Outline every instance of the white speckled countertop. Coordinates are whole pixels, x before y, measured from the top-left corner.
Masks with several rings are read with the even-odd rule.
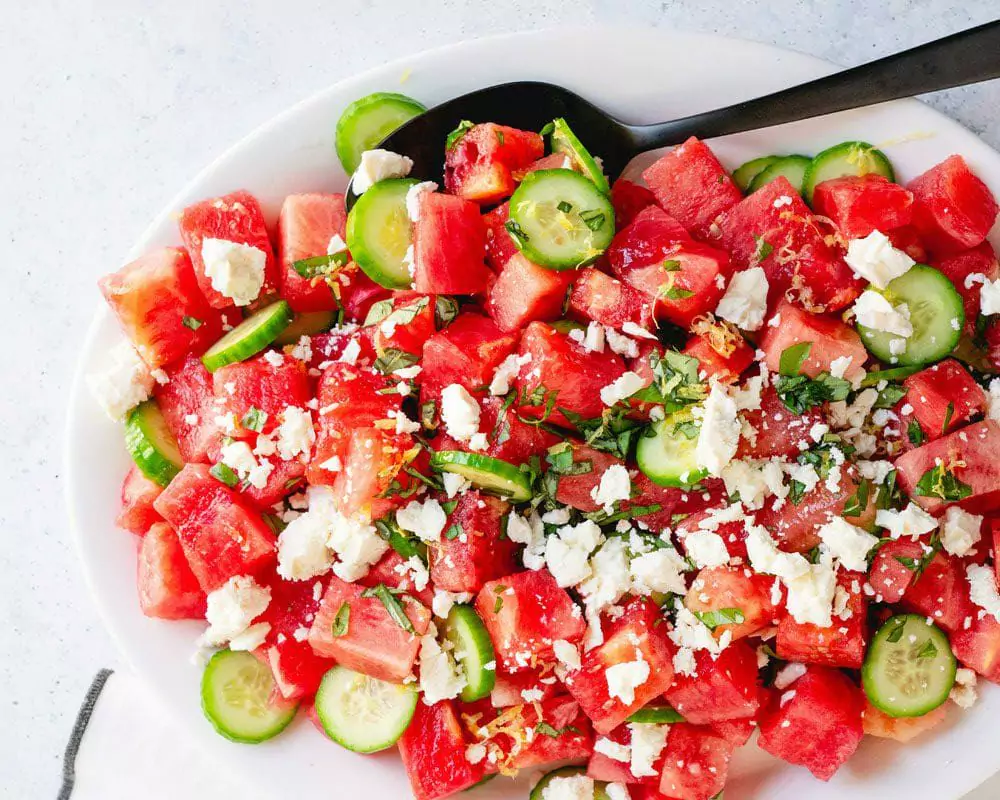
[[[467,0],[447,0],[418,4],[401,0],[216,0],[101,0],[14,0],[5,6],[0,42],[0,70],[9,86],[0,96],[0,269],[8,299],[0,323],[7,346],[0,351],[3,473],[0,491],[0,741],[0,795],[14,799],[55,797],[63,748],[84,691],[98,668],[117,665],[117,655],[87,596],[68,535],[61,483],[64,406],[78,344],[99,299],[94,279],[115,267],[151,218],[195,172],[241,136],[291,104],[344,77],[401,55],[472,37],[540,27],[610,21],[716,32],[778,44],[851,65],[992,19],[998,12],[997,0],[881,0],[767,0],[510,0],[488,4]],[[931,102],[1000,148],[1000,82],[934,96]],[[976,794],[983,799],[1000,796],[996,786]]]

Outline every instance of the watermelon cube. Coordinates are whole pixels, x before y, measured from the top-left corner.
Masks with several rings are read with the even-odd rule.
[[[251,484],[240,485],[240,490],[244,498],[263,511],[272,511],[273,506],[292,494],[303,490],[306,466],[302,459],[309,454],[304,454],[287,461],[275,456],[257,459],[261,463],[270,463],[272,467],[263,486],[259,487]]]
[[[162,492],[163,488],[146,477],[134,464],[127,473],[121,488],[121,507],[115,521],[117,526],[141,536],[147,532],[153,524],[164,521],[153,505],[155,500]]]
[[[167,425],[177,442],[180,453],[186,463],[204,462],[217,455],[221,442],[220,428],[214,420],[223,410],[216,405],[213,377],[204,366],[200,358],[194,355],[190,355],[167,370],[169,381],[155,388],[154,395]]]
[[[673,660],[675,649],[668,636],[668,626],[663,623],[659,607],[650,598],[635,598],[628,603],[619,619],[603,619],[604,643],[584,653],[581,669],[568,673],[565,683],[570,692],[578,701],[598,732],[604,734],[623,724],[630,715],[662,694],[671,686],[674,677]],[[621,665],[645,663],[648,672],[646,679],[624,695],[614,687],[615,683],[608,670]]]
[[[690,337],[682,351],[686,355],[699,359],[699,373],[704,372],[708,378],[714,377],[724,383],[735,383],[739,377],[754,362],[754,349],[739,335],[731,335],[731,330],[722,336],[717,333],[725,328],[716,327],[705,333],[696,333]]]
[[[332,575],[308,635],[308,640],[317,655],[334,659],[340,664],[355,671],[389,682],[400,683],[411,673],[420,648],[419,636],[425,635],[432,615],[422,604],[411,598],[403,596],[398,597],[413,632],[405,630],[395,621],[378,597],[364,597],[365,586],[347,583]],[[334,620],[344,605],[350,608],[348,630],[339,637],[333,635]]]
[[[947,715],[948,705],[942,705],[921,716],[915,717],[892,717],[886,714],[866,700],[863,722],[863,728],[866,735],[902,742],[908,742],[923,733],[937,726]]]
[[[515,464],[527,463],[532,456],[543,456],[548,448],[559,441],[559,436],[539,426],[526,423],[519,418],[517,407],[505,405],[505,399],[501,397],[488,397],[481,402],[480,429],[489,432],[487,436],[488,443],[485,454]],[[467,444],[460,444],[454,449],[465,449]]]
[[[783,617],[778,626],[776,649],[778,656],[783,660],[860,670],[863,663],[867,645],[867,601],[862,591],[865,575],[841,570],[837,574],[838,589],[846,595],[846,602],[843,608],[836,607],[831,626],[823,627],[807,623],[799,623],[789,615]]]
[[[612,466],[622,466],[623,462],[610,454],[579,443],[568,442],[574,464],[589,464],[589,471],[572,474],[560,474],[557,479],[555,498],[558,503],[575,508],[586,513],[597,511],[601,506],[594,498],[592,493],[598,486],[605,472]],[[564,449],[566,445],[559,446]]]
[[[389,510],[405,503],[405,499],[413,494],[416,479],[401,470],[421,452],[409,434],[398,434],[378,428],[355,428],[349,432],[342,468],[337,474],[333,489],[338,511],[348,517],[360,512],[376,520]]]
[[[499,273],[511,258],[519,252],[514,240],[507,231],[505,226],[509,218],[509,203],[505,202],[483,215],[483,221],[486,227],[486,261],[493,271]]]
[[[362,271],[358,269],[350,273],[350,291],[342,291],[341,300],[343,305],[346,322],[362,323],[366,318],[372,306],[379,301],[390,298],[393,294],[390,290],[377,284]]]
[[[913,612],[924,615],[946,631],[956,633],[965,629],[966,621],[978,617],[978,609],[970,600],[970,587],[963,562],[942,552],[938,552],[920,574],[908,586],[902,600],[904,607]]]
[[[847,176],[823,182],[817,185],[814,190],[812,206],[816,214],[830,218],[844,237],[848,239],[864,238],[876,230],[883,232],[909,225],[913,216],[913,194],[905,188],[876,173],[860,176]]]
[[[589,719],[582,711],[579,703],[569,696],[563,694],[540,702],[522,705],[520,716],[525,729],[535,729],[536,733],[529,741],[518,746],[509,746],[500,735],[502,751],[508,756],[500,761],[509,769],[521,770],[557,762],[578,762],[589,758],[593,750],[593,736]],[[544,723],[559,733],[554,736],[537,733],[537,725]]]
[[[448,385],[458,383],[471,392],[479,391],[490,384],[495,370],[506,357],[512,353],[517,343],[517,336],[502,331],[492,319],[474,313],[462,313],[446,328],[428,338],[423,347],[421,382],[421,402],[440,400],[440,392]]]
[[[446,189],[451,194],[486,205],[496,203],[512,194],[517,185],[511,172],[524,170],[544,154],[544,144],[540,134],[492,123],[474,125],[446,151],[444,181]]]
[[[964,425],[974,418],[984,413],[986,409],[986,396],[983,390],[962,365],[954,359],[947,359],[906,378],[902,384],[908,391],[904,402],[913,407],[912,416],[920,426],[927,441],[936,439]]]
[[[740,202],[743,195],[709,147],[695,137],[692,137],[663,156],[643,172],[643,177],[660,206],[696,236],[704,237],[717,217]]]
[[[510,574],[517,569],[516,554],[517,546],[503,534],[503,516],[507,513],[508,504],[501,500],[473,490],[460,495],[455,508],[448,517],[444,538],[438,547],[430,550],[430,573],[435,587],[449,591],[477,593],[487,582]]]
[[[454,705],[449,701],[442,701],[430,706],[418,701],[413,718],[398,744],[404,767],[409,778],[414,800],[437,800],[467,789],[484,777],[484,763],[472,765],[464,753],[471,742],[466,740]]]
[[[734,748],[728,741],[710,728],[681,723],[671,726],[668,736],[659,789],[660,793],[676,800],[710,800],[722,791],[727,780],[729,767]]]
[[[580,270],[570,290],[568,309],[570,316],[585,321],[592,320],[606,326],[620,329],[625,323],[630,322],[642,328],[649,329],[653,328],[652,311],[652,301],[630,285],[616,279],[594,268]]]
[[[975,335],[975,330],[981,307],[981,283],[975,280],[966,283],[970,275],[981,275],[990,280],[1000,279],[1000,262],[992,245],[987,241],[975,247],[944,258],[936,259],[932,264],[950,279],[958,292],[962,295],[965,309],[965,331],[971,335]]]
[[[818,407],[811,408],[802,415],[792,414],[771,385],[762,389],[760,408],[742,412],[744,418],[757,434],[754,438],[741,437],[737,454],[739,459],[765,459],[775,457],[795,458],[801,451],[798,442],[806,442],[806,449],[811,440],[808,434],[811,427],[824,419]]]
[[[204,296],[212,307],[221,309],[233,306],[233,300],[214,288],[211,277],[207,274],[202,254],[203,241],[207,239],[216,239],[254,247],[265,254],[264,281],[259,297],[264,298],[276,293],[279,283],[278,267],[271,244],[262,209],[258,200],[248,192],[240,190],[220,197],[206,199],[184,209],[178,221],[181,237],[193,265],[198,284]]]
[[[390,547],[377,563],[371,566],[367,574],[357,582],[366,587],[374,587],[381,583],[393,589],[410,594],[427,607],[431,607],[433,600],[433,590],[429,585],[419,590],[414,586],[414,574],[405,566],[406,560],[398,553]]]
[[[271,589],[271,601],[259,621],[269,623],[271,627],[261,653],[270,666],[278,689],[283,697],[290,700],[314,695],[324,674],[333,666],[334,662],[315,653],[305,635],[319,610],[326,587],[326,578],[309,581],[286,581],[276,574],[269,577],[265,584]]]
[[[832,668],[811,666],[780,699],[776,694],[760,716],[758,745],[765,751],[792,764],[804,766],[821,780],[828,781],[857,749],[863,736],[862,718],[865,705],[863,692],[843,673]]]
[[[883,231],[889,240],[893,247],[906,253],[915,261],[919,263],[928,263],[928,253],[919,231],[912,224],[891,230]]]
[[[581,611],[566,591],[559,587],[550,573],[544,570],[517,573],[485,584],[478,594],[475,603],[477,611],[485,624],[495,648],[499,665],[507,672],[514,673],[553,659],[552,643],[560,639],[575,643],[582,638],[586,628]]]
[[[278,221],[278,255],[281,298],[285,299],[295,312],[333,311],[339,307],[337,296],[325,278],[305,278],[293,268],[296,261],[327,255],[331,239],[335,236],[346,237],[346,221],[347,215],[343,194],[306,193],[289,195],[283,202]],[[336,283],[341,294],[347,289],[338,279]],[[339,275],[350,275],[345,269]]]
[[[954,630],[950,635],[950,641],[954,654],[963,664],[989,680],[1000,684],[1000,624],[992,615],[984,614],[981,619],[977,613],[972,619],[970,627]]]
[[[641,211],[656,204],[656,197],[648,188],[619,177],[611,187],[611,200],[615,210],[616,230],[621,230],[629,225]]]
[[[673,684],[664,695],[665,700],[690,723],[700,725],[755,716],[759,707],[759,689],[756,650],[744,641],[735,641],[715,659],[705,650],[696,651],[696,670],[694,675],[675,675]]]
[[[163,248],[146,254],[99,281],[100,290],[114,313],[120,326],[145,362],[153,369],[160,368],[179,360],[189,353],[200,355],[221,335],[221,323],[218,313],[209,306],[199,288],[188,255],[180,248]]]
[[[138,574],[137,579],[140,607],[145,616],[163,619],[199,619],[204,617],[206,606],[206,595],[192,571],[177,535],[170,526],[162,521],[152,525],[141,541],[138,557]]]
[[[744,522],[742,520],[731,522],[723,522],[713,521],[713,527],[717,526],[716,532],[722,539],[731,558],[740,558],[744,563],[749,561],[746,546],[747,531]],[[715,509],[694,512],[676,523],[674,530],[675,535],[682,545],[687,536],[692,532],[700,530],[701,522],[711,517]]]
[[[154,502],[154,508],[176,530],[189,564],[203,590],[209,592],[220,587],[233,577],[254,574],[275,562],[275,537],[260,513],[236,492],[212,476],[207,465],[188,463]]]
[[[538,670],[525,670],[515,673],[509,673],[498,670],[496,676],[495,684],[489,699],[491,706],[496,709],[501,709],[525,705],[524,692],[530,692],[529,696],[535,695],[544,700],[564,691],[557,681],[542,682],[542,671]],[[549,665],[545,665],[541,668],[547,670]]]
[[[704,569],[699,572],[692,584],[692,589],[685,597],[685,605],[692,611],[699,613],[727,608],[739,608],[743,615],[744,622],[721,625],[714,629],[717,637],[728,631],[734,641],[750,635],[775,623],[781,615],[781,594],[773,589],[778,579],[743,567],[718,567]]]
[[[813,378],[822,372],[830,373],[832,362],[843,357],[852,359],[843,376],[849,379],[861,372],[867,359],[867,352],[856,330],[834,316],[812,313],[783,299],[775,309],[774,318],[778,320],[777,325],[766,325],[760,346],[766,355],[767,368],[772,372],[778,372],[782,353],[791,346],[805,342],[812,343],[809,351],[800,368],[800,372]]]
[[[213,375],[213,387],[216,400],[217,414],[232,413],[236,429],[229,435],[241,438],[249,438],[255,435],[254,431],[243,426],[242,421],[252,408],[267,414],[260,433],[269,433],[277,428],[281,422],[283,414],[288,406],[303,407],[311,399],[312,393],[304,363],[289,356],[276,363],[263,355],[248,360],[227,365],[217,370]]]
[[[414,267],[414,287],[417,292],[427,293],[468,295],[483,292],[492,273],[485,264],[486,242],[486,229],[477,204],[459,197],[433,192],[423,192],[419,198],[419,216],[413,227]]]
[[[915,567],[919,565],[925,554],[922,545],[917,541],[910,539],[887,540],[876,552],[873,558],[869,572],[868,581],[875,591],[875,602],[896,603],[900,601],[912,583],[915,577]]]
[[[913,222],[934,255],[941,256],[956,253],[979,245],[985,240],[997,217],[1000,208],[986,184],[974,174],[962,156],[955,154],[911,181],[907,186],[915,197]]]
[[[485,308],[501,329],[506,332],[516,331],[532,321],[553,321],[560,318],[567,291],[575,276],[572,271],[557,272],[540,267],[518,253],[508,260],[487,293]]]

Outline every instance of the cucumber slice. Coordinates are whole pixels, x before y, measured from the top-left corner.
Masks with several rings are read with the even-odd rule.
[[[607,194],[611,191],[606,177],[597,162],[573,132],[564,118],[557,118],[542,130],[542,135],[550,135],[551,151],[555,153],[562,153],[569,157],[576,165],[594,184],[602,193]]]
[[[414,714],[420,696],[415,684],[397,684],[384,681],[336,665],[324,675],[315,698],[315,709],[320,722],[328,736],[343,747],[358,753],[371,753],[391,748],[404,733]]]
[[[609,199],[587,177],[568,169],[537,170],[526,176],[511,197],[507,229],[516,246],[533,262],[554,270],[569,270],[591,263],[597,259],[609,245],[614,235],[614,211]]]
[[[652,425],[637,441],[636,462],[642,472],[658,485],[669,487],[685,487],[696,483],[707,475],[707,471],[698,467],[695,454],[698,435],[696,430],[690,439],[685,431],[691,432],[689,424],[694,420],[689,411],[685,410],[670,415]]]
[[[680,723],[685,721],[682,715],[669,705],[664,704],[660,705],[654,704],[650,704],[638,710],[628,717],[626,721],[634,723],[659,724]]]
[[[406,209],[405,200],[408,190],[419,181],[408,179],[391,179],[377,182],[361,196],[350,210],[347,222],[347,243],[353,259],[370,278],[382,286],[392,289],[409,289],[413,283],[405,257],[412,242],[411,222]]]
[[[533,788],[529,796],[529,800],[544,800],[544,793],[549,784],[557,778],[586,775],[587,771],[585,767],[577,766],[566,766],[554,770],[544,775]],[[594,780],[594,800],[609,800],[606,790],[607,782]]]
[[[742,191],[746,192],[755,177],[772,163],[780,158],[779,156],[764,156],[747,161],[735,170],[732,174],[732,178],[737,185]]]
[[[954,683],[957,665],[946,634],[924,616],[913,614],[895,615],[884,623],[875,635],[868,650],[862,670],[862,682],[865,693],[873,705],[892,717],[913,717],[925,715],[945,702]]]
[[[335,148],[339,159],[346,173],[350,176],[359,166],[362,153],[375,147],[390,134],[411,119],[425,112],[427,108],[417,101],[402,94],[394,93],[376,92],[353,102],[343,112],[337,123],[335,131]]]
[[[891,181],[895,180],[894,169],[885,154],[870,144],[859,141],[851,141],[838,144],[823,151],[814,157],[805,174],[803,182],[803,194],[810,204],[817,184],[840,177],[859,176],[872,173],[882,175]]]
[[[133,460],[145,476],[161,486],[167,486],[184,465],[176,440],[167,425],[156,401],[148,400],[133,409],[126,418],[125,427],[125,440],[126,448]]]
[[[286,301],[281,300],[258,311],[223,336],[202,357],[202,361],[208,372],[213,372],[228,364],[244,361],[262,351],[271,344],[283,332],[293,319],[293,314]]]
[[[797,192],[801,194],[805,175],[812,162],[809,157],[800,155],[778,157],[755,176],[749,186],[749,192],[754,192],[776,179],[783,176],[790,182]]]
[[[484,455],[459,451],[438,451],[431,456],[431,467],[439,471],[462,475],[478,488],[490,493],[504,497],[515,503],[529,501],[532,496],[531,484],[527,474],[511,463]]]
[[[902,366],[922,365],[934,362],[949,354],[958,344],[965,321],[963,299],[949,279],[941,272],[927,265],[917,264],[903,275],[891,281],[882,293],[894,305],[907,303],[914,332],[906,341],[906,348],[901,354],[892,354],[889,343],[901,337],[857,324],[857,329],[867,349],[884,362]],[[879,291],[870,286],[870,290]]]
[[[249,652],[224,650],[216,653],[209,662],[202,677],[201,696],[203,712],[219,734],[234,742],[255,744],[272,738],[285,729],[295,716],[299,704],[282,700],[277,692],[270,668]]]
[[[491,639],[481,619],[472,606],[466,605],[455,605],[449,614],[444,626],[444,635],[454,646],[453,653],[457,663],[462,669],[466,677],[467,684],[461,695],[462,701],[471,703],[489,696],[495,686],[496,672],[496,655]]]
[[[908,366],[874,371],[866,373],[865,377],[861,380],[860,384],[862,388],[877,386],[881,381],[898,382],[921,370],[921,366]]]
[[[337,312],[331,311],[319,311],[296,314],[290,323],[274,340],[274,344],[280,346],[296,344],[302,336],[312,336],[329,330],[333,325],[337,317]]]

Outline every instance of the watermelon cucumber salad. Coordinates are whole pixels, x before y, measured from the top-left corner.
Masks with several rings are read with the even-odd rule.
[[[764,155],[728,172],[705,143],[693,138],[653,162],[639,183],[606,180],[599,161],[561,118],[539,132],[465,121],[446,139],[442,184],[410,178],[411,160],[374,146],[424,106],[402,95],[376,94],[351,104],[336,127],[336,150],[361,197],[347,214],[343,195],[304,191],[285,198],[274,226],[246,190],[198,202],[179,213],[180,245],[149,252],[99,282],[126,338],[90,382],[109,415],[124,422],[125,446],[134,462],[122,485],[119,526],[137,535],[139,604],[149,618],[207,620],[201,702],[209,724],[233,742],[262,743],[303,715],[334,743],[358,754],[399,748],[416,800],[435,800],[526,769],[542,776],[530,794],[537,800],[708,800],[723,792],[732,755],[757,732],[756,746],[827,781],[868,736],[908,741],[975,701],[977,676],[1000,682],[1000,364],[1000,264],[987,238],[999,205],[960,154],[903,183],[882,151],[862,141],[839,144],[815,155]]]

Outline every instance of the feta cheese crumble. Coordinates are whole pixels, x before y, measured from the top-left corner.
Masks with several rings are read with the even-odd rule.
[[[352,185],[352,191],[357,195],[361,195],[378,181],[406,177],[412,169],[413,161],[408,157],[389,151],[381,149],[365,150],[361,156],[359,165],[353,176]]]
[[[436,638],[437,632],[436,627],[431,623],[427,632],[421,639],[419,658],[419,683],[425,705],[432,705],[440,701],[457,697],[465,687],[467,682],[463,672],[458,669],[452,657],[442,649]]]
[[[612,407],[617,403],[630,397],[645,386],[645,381],[636,372],[626,371],[618,378],[600,390],[600,397],[605,406]]]
[[[595,784],[593,779],[583,774],[563,777],[559,776],[552,779],[542,792],[542,800],[594,800]]]
[[[439,542],[447,520],[447,515],[438,500],[431,498],[421,501],[411,500],[406,506],[398,510],[396,516],[397,523],[402,529],[413,533],[424,542]]]
[[[441,392],[441,418],[450,436],[461,442],[468,442],[479,432],[480,416],[480,408],[474,397],[460,384],[450,384]]]
[[[408,216],[412,222],[419,221],[420,215],[420,202],[421,198],[424,193],[432,193],[438,190],[438,184],[432,181],[424,181],[411,186],[408,190],[405,199],[405,204]]]
[[[492,378],[489,389],[491,395],[500,396],[507,394],[510,389],[511,382],[517,377],[521,366],[530,362],[531,358],[530,354],[522,355],[513,354],[506,357],[496,369]]]
[[[717,567],[727,564],[730,559],[729,553],[721,536],[716,533],[705,530],[698,530],[688,534],[684,540],[684,546],[687,554],[699,569]]]
[[[110,365],[104,371],[87,376],[87,382],[92,394],[109,418],[116,421],[122,419],[133,408],[148,399],[153,389],[155,381],[148,367],[131,344],[127,342],[121,342],[110,351]]]
[[[271,599],[271,591],[269,587],[259,585],[252,576],[234,576],[221,587],[208,594],[206,605],[206,619],[210,625],[202,637],[202,642],[215,646],[221,646],[245,633],[254,619],[261,615],[267,608]]]
[[[644,659],[641,653],[637,650],[635,660],[615,664],[607,668],[605,673],[608,689],[609,697],[621,700],[623,704],[628,705],[634,702],[636,689],[648,680],[650,673],[650,666]]]
[[[823,544],[834,558],[838,560],[843,567],[849,570],[863,572],[867,571],[867,555],[878,542],[878,538],[858,527],[851,524],[839,516],[834,516],[830,521],[818,528],[817,532]]]
[[[904,252],[895,248],[887,237],[877,229],[864,238],[851,240],[848,244],[845,260],[857,276],[866,280],[877,288],[884,290],[890,281],[906,273],[916,262]]]
[[[545,563],[559,586],[565,588],[579,584],[591,576],[590,555],[598,546],[603,539],[600,527],[592,521],[585,520],[575,525],[560,528],[545,540]]]
[[[738,446],[741,428],[737,415],[737,405],[720,383],[712,379],[710,393],[704,404],[703,415],[695,452],[697,464],[715,476],[721,475],[723,469],[735,456]]]
[[[624,465],[618,464],[612,464],[601,476],[599,484],[592,489],[591,496],[593,500],[604,508],[605,512],[610,514],[614,512],[615,503],[629,499],[631,495],[631,482],[628,471]]]
[[[651,777],[657,774],[653,766],[665,747],[669,729],[669,725],[628,723],[630,734],[631,751],[630,770],[635,778]]]
[[[215,238],[206,238],[202,240],[201,253],[205,275],[210,279],[212,288],[231,300],[238,306],[247,306],[257,299],[264,284],[267,255],[263,250],[253,246]]]
[[[288,461],[301,454],[308,455],[316,439],[316,436],[310,412],[296,406],[287,406],[283,413],[282,420],[277,430],[277,451],[282,460]]]
[[[913,333],[913,326],[910,320],[909,308],[904,302],[894,307],[886,297],[872,290],[865,290],[855,302],[852,310],[858,323],[874,330],[896,335],[908,339]]]
[[[731,279],[725,294],[721,299],[716,310],[716,315],[737,325],[741,330],[758,331],[763,325],[767,310],[767,298],[769,286],[764,270],[760,267],[754,267],[737,273]]]
[[[327,545],[330,529],[329,520],[319,513],[307,512],[293,519],[280,534],[277,541],[278,555],[278,574],[287,580],[302,581],[327,573],[333,565],[334,557]]]
[[[981,313],[985,316],[1000,314],[1000,279],[992,280],[986,279],[980,289]]]
[[[962,557],[970,553],[981,538],[982,516],[969,513],[957,506],[949,506],[944,515],[941,525],[941,543],[945,551],[951,555]]]
[[[997,588],[996,578],[993,568],[975,564],[970,564],[965,567],[970,586],[970,598],[974,604],[986,612],[1000,623],[1000,595]]]
[[[901,511],[890,509],[879,509],[876,513],[875,523],[879,526],[885,528],[893,539],[898,539],[905,536],[915,539],[934,530],[938,525],[938,521],[912,501]]]

